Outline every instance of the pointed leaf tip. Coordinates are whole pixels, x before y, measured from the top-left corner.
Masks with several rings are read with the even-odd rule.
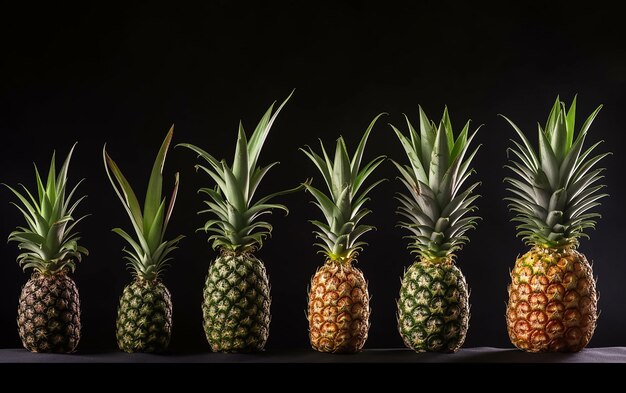
[[[151,225],[153,224],[161,204],[162,190],[162,185],[163,179],[162,174],[166,157],[173,135],[174,126],[172,125],[167,133],[155,159],[151,173],[145,198],[143,215],[144,221],[144,233],[148,233]]]

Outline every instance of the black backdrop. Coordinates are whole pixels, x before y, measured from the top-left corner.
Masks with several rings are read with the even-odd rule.
[[[219,157],[232,157],[239,118],[250,132],[268,105],[298,88],[270,134],[259,162],[282,161],[261,186],[264,193],[293,186],[311,175],[319,186],[322,178],[298,148],[322,138],[329,145],[342,133],[353,150],[369,121],[381,111],[390,113],[374,129],[366,154],[370,158],[381,153],[402,160],[404,155],[387,122],[402,126],[402,112],[417,120],[417,104],[421,104],[430,116],[438,119],[446,103],[457,129],[470,117],[474,125],[485,124],[477,139],[483,146],[474,163],[481,185],[480,212],[483,219],[457,260],[471,288],[472,315],[466,346],[509,346],[504,320],[508,271],[526,247],[517,238],[504,202],[505,150],[514,131],[495,114],[505,113],[534,138],[537,120],[543,123],[557,93],[568,101],[579,92],[579,122],[600,103],[606,104],[591,130],[588,143],[606,139],[601,149],[617,153],[606,160],[609,197],[599,210],[605,216],[581,249],[593,263],[599,282],[601,316],[592,346],[626,345],[626,313],[622,306],[626,293],[620,222],[626,215],[622,202],[624,159],[623,109],[626,104],[626,51],[619,13],[595,3],[579,9],[566,2],[536,5],[507,4],[505,9],[425,1],[416,6],[396,6],[389,2],[307,3],[281,4],[264,1],[250,7],[226,1],[213,1],[195,9],[176,4],[114,7],[92,5],[2,10],[0,27],[0,181],[34,186],[32,161],[45,168],[54,147],[64,156],[73,142],[80,141],[70,172],[72,183],[85,176],[81,190],[90,196],[80,211],[93,214],[80,228],[91,254],[78,268],[75,277],[80,290],[83,314],[82,350],[115,349],[114,326],[118,297],[130,278],[121,258],[124,241],[110,231],[113,226],[131,227],[105,176],[100,153],[104,143],[142,196],[155,153],[171,123],[176,123],[174,142],[194,142]],[[307,347],[306,294],[309,279],[323,259],[314,248],[309,220],[320,215],[309,202],[311,196],[300,192],[281,199],[291,208],[291,215],[273,214],[274,233],[259,254],[266,264],[272,284],[272,323],[268,348]],[[201,294],[207,266],[214,255],[203,235],[193,233],[203,220],[194,213],[202,207],[196,188],[209,184],[207,175],[193,173],[194,155],[178,148],[169,154],[165,169],[169,186],[175,170],[181,171],[181,188],[169,235],[186,234],[165,279],[174,300],[174,324],[172,350],[208,351],[201,325]],[[370,221],[379,230],[365,236],[369,244],[358,260],[369,282],[373,310],[368,347],[397,347],[403,345],[396,330],[395,303],[403,269],[412,262],[396,223],[394,192],[402,190],[398,181],[389,181],[372,193]],[[0,347],[19,347],[15,321],[18,293],[27,277],[15,264],[16,244],[0,246]],[[9,203],[12,197],[7,190],[0,192],[0,234],[5,237],[23,219]],[[397,176],[391,163],[385,163],[373,178]]]

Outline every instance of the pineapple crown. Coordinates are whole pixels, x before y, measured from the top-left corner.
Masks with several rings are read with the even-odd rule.
[[[77,262],[81,261],[82,255],[88,255],[88,250],[78,244],[78,233],[72,231],[75,227],[86,215],[75,220],[72,215],[79,204],[87,196],[82,196],[72,203],[72,199],[78,187],[84,179],[77,183],[66,197],[66,192],[68,168],[76,144],[74,144],[60,170],[56,173],[55,162],[55,153],[53,153],[48,174],[47,183],[43,183],[36,165],[35,170],[37,189],[37,200],[33,195],[24,185],[20,184],[23,193],[5,184],[19,199],[22,205],[10,202],[20,210],[27,222],[27,227],[19,227],[9,235],[8,241],[18,242],[18,248],[25,251],[17,257],[17,262],[24,270],[31,268],[43,275],[52,275],[67,268],[73,272]]]
[[[209,208],[198,213],[212,213],[217,218],[208,220],[200,230],[212,234],[208,240],[214,248],[235,252],[248,252],[262,247],[263,241],[271,235],[272,225],[266,221],[262,221],[258,218],[269,213],[275,208],[288,212],[287,206],[269,203],[272,198],[299,190],[301,187],[274,193],[260,198],[252,202],[258,187],[268,171],[279,162],[275,162],[263,167],[256,165],[264,143],[277,116],[293,94],[293,91],[272,115],[274,102],[269,108],[259,122],[248,141],[242,123],[239,123],[238,137],[232,167],[228,166],[225,160],[219,161],[210,154],[198,147],[191,144],[178,144],[195,152],[207,162],[208,166],[196,165],[196,170],[200,169],[207,173],[216,183],[215,188],[201,188],[198,192],[208,195],[209,200],[203,201]]]
[[[400,203],[397,213],[409,220],[400,222],[399,226],[411,232],[407,237],[411,242],[409,248],[423,259],[434,262],[448,261],[468,240],[465,232],[474,228],[479,217],[471,215],[477,208],[474,203],[479,196],[471,194],[480,183],[475,183],[463,189],[464,183],[474,171],[470,165],[480,146],[467,156],[469,147],[478,130],[469,135],[469,119],[455,140],[447,106],[438,126],[428,118],[420,106],[420,130],[419,134],[405,115],[409,134],[409,138],[391,124],[403,147],[410,165],[402,165],[392,160],[401,175],[400,179],[410,194],[399,193],[396,198]]]
[[[314,220],[310,221],[320,230],[313,232],[323,242],[315,244],[321,248],[320,252],[326,255],[330,260],[342,263],[349,263],[366,243],[358,240],[363,234],[376,228],[374,226],[359,224],[364,217],[371,212],[363,206],[369,200],[368,193],[386,179],[379,180],[368,186],[359,195],[359,191],[364,185],[366,180],[379,165],[385,160],[386,156],[379,156],[368,163],[361,168],[363,154],[368,138],[373,127],[382,114],[378,114],[370,124],[362,138],[353,157],[349,156],[343,137],[337,139],[334,159],[332,163],[321,141],[320,142],[323,157],[315,153],[312,148],[301,149],[315,165],[321,173],[329,192],[328,196],[308,183],[302,184],[316,199],[312,202],[323,212],[326,222]]]
[[[167,266],[167,262],[173,259],[168,255],[177,248],[178,243],[184,236],[179,236],[172,240],[164,241],[165,232],[173,211],[179,185],[179,173],[175,173],[175,182],[169,204],[166,211],[166,198],[162,196],[163,180],[162,173],[167,152],[172,139],[174,126],[172,125],[161,146],[154,163],[148,185],[144,204],[143,213],[136,196],[130,184],[124,176],[118,166],[108,154],[105,145],[103,149],[103,157],[106,173],[116,193],[123,205],[131,221],[136,235],[135,239],[120,227],[112,230],[126,240],[132,249],[123,249],[129,267],[136,277],[150,281],[157,279]]]
[[[506,167],[516,174],[517,178],[508,177],[504,179],[511,187],[507,189],[514,195],[507,198],[510,210],[516,214],[518,235],[528,244],[547,248],[577,246],[579,237],[589,237],[583,231],[588,228],[594,228],[599,214],[591,210],[600,205],[599,200],[608,195],[599,193],[605,186],[597,183],[603,176],[604,168],[593,168],[596,164],[611,153],[605,153],[592,156],[592,152],[602,141],[597,142],[583,152],[583,147],[587,132],[602,106],[598,106],[586,120],[576,136],[575,128],[576,96],[568,111],[562,101],[557,97],[544,128],[538,124],[538,153],[533,147],[522,131],[510,120],[503,116],[511,125],[521,139],[521,143],[511,140],[516,147],[508,149],[515,156]]]

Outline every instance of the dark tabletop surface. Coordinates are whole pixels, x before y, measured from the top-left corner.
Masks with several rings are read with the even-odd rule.
[[[568,354],[555,353],[537,354],[526,353],[513,349],[506,349],[487,347],[464,348],[454,354],[425,353],[417,354],[407,349],[368,349],[356,354],[344,355],[322,354],[309,349],[293,350],[273,350],[252,354],[230,354],[208,353],[182,354],[177,353],[156,355],[152,354],[128,354],[120,352],[94,352],[80,351],[68,355],[31,353],[23,349],[0,349],[0,363],[444,363],[448,362],[489,363],[626,363],[626,347],[587,348],[578,353]]]

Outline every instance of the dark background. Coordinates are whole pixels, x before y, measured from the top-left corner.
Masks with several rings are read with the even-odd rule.
[[[176,123],[175,142],[193,142],[219,157],[232,158],[239,118],[250,133],[271,101],[284,99],[294,87],[297,91],[274,125],[259,162],[282,161],[266,178],[261,193],[292,187],[310,176],[321,187],[321,177],[298,148],[321,139],[329,146],[342,133],[352,150],[371,119],[383,110],[390,114],[377,124],[365,154],[369,159],[381,153],[404,161],[403,150],[386,122],[403,127],[402,112],[417,122],[418,103],[437,121],[447,103],[457,130],[470,117],[474,125],[485,124],[476,140],[483,145],[474,163],[481,183],[479,205],[483,219],[457,258],[471,289],[472,316],[465,346],[509,347],[504,318],[509,270],[526,247],[517,238],[504,202],[505,150],[514,131],[496,114],[505,113],[534,139],[537,121],[544,123],[556,94],[569,101],[579,93],[579,123],[600,103],[606,104],[593,126],[587,141],[607,140],[599,149],[616,153],[605,161],[609,197],[599,210],[605,216],[580,248],[594,264],[599,287],[601,316],[591,346],[626,346],[626,287],[622,245],[626,212],[622,202],[624,155],[619,150],[624,143],[623,119],[626,77],[625,29],[619,13],[596,2],[579,9],[566,1],[537,5],[506,4],[506,8],[424,0],[411,7],[390,2],[305,3],[281,4],[263,1],[251,6],[228,1],[213,1],[196,8],[175,4],[114,7],[109,5],[27,7],[0,11],[0,180],[13,186],[20,182],[34,188],[33,162],[46,169],[53,148],[64,156],[74,141],[80,141],[70,172],[72,184],[84,176],[87,180],[80,189],[89,196],[80,212],[93,214],[80,228],[91,254],[78,268],[75,277],[81,293],[83,324],[82,350],[115,349],[114,328],[118,297],[130,278],[122,260],[123,240],[109,230],[117,225],[130,229],[130,223],[106,178],[100,153],[104,142],[142,199],[156,151],[171,123]],[[324,258],[313,248],[312,226],[307,220],[321,217],[304,192],[280,198],[292,212],[269,217],[276,230],[258,254],[265,262],[272,282],[272,326],[267,348],[309,347],[305,315],[307,283]],[[188,150],[176,149],[169,153],[165,171],[169,188],[175,171],[181,171],[181,188],[169,235],[186,234],[164,279],[174,296],[173,351],[209,351],[201,325],[201,294],[208,265],[214,255],[203,234],[193,233],[204,221],[194,213],[203,207],[195,189],[211,184],[207,175],[193,173],[195,158]],[[359,258],[372,298],[371,331],[366,347],[401,347],[402,343],[396,329],[396,299],[404,267],[412,262],[396,223],[394,193],[402,189],[392,165],[386,162],[373,177],[392,179],[372,193],[370,223],[379,228],[365,237],[369,244]],[[15,321],[19,290],[28,277],[15,264],[16,244],[0,246],[0,347],[19,347]],[[24,220],[9,203],[13,196],[6,190],[0,192],[0,235],[5,236]]]

